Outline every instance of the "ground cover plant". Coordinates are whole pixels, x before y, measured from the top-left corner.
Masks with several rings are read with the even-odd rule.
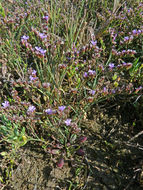
[[[10,1],[1,1],[0,6],[0,91],[0,148],[1,152],[0,179],[0,188],[5,189],[107,189],[141,189],[143,184],[143,161],[141,157],[143,149],[141,138],[143,131],[142,113],[143,53],[143,2],[135,0],[126,1],[118,0],[111,1],[83,0],[56,0],[52,1],[48,0],[24,0]],[[32,159],[36,167],[40,170],[39,166],[48,165],[47,170],[43,168],[43,175],[56,175],[51,172],[53,167],[61,177],[57,181],[55,186],[49,187],[45,181],[35,182],[26,179],[27,183],[21,182],[19,186],[16,183],[16,174],[21,163],[23,163],[23,159],[29,160],[30,171],[33,167]],[[32,158],[28,156],[25,158],[24,151],[30,152],[29,147],[37,151],[40,150],[39,154],[34,153]],[[40,155],[41,160],[43,154],[48,161],[48,163],[37,161],[36,164],[34,158]],[[95,162],[99,159],[93,159],[94,155],[105,158],[106,164],[100,160],[101,164]],[[101,177],[102,174],[113,177],[109,185],[107,177]],[[129,165],[133,160],[140,160],[138,164]],[[36,168],[33,172],[37,180],[39,179]],[[124,168],[126,161],[129,164],[126,172]],[[104,168],[103,171],[98,171],[99,166]],[[69,167],[71,171],[67,174],[59,172],[69,171]],[[98,183],[94,183],[98,178]],[[124,151],[123,147],[127,147]]]

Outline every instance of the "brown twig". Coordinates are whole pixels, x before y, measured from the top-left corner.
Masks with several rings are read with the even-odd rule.
[[[143,131],[140,132],[130,139],[127,143],[128,143],[134,140],[139,137],[139,136],[143,134]]]

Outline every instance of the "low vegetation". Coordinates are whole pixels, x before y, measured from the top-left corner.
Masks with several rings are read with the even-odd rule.
[[[100,114],[100,107],[110,106],[112,102],[121,106],[130,105],[138,116],[132,120],[131,136],[125,135],[128,143],[138,139],[142,134],[143,127],[142,122],[142,113],[143,55],[143,2],[136,0],[123,1],[119,0],[110,1],[104,0],[60,0],[56,1],[44,0],[23,0],[11,1],[1,1],[0,8],[0,92],[0,138],[1,160],[3,160],[0,171],[0,184],[1,188],[6,188],[12,176],[12,172],[17,167],[20,160],[19,152],[24,149],[27,145],[34,146],[40,146],[42,151],[50,157],[50,162],[56,165],[52,167],[63,169],[67,160],[72,163],[74,159],[79,163],[76,166],[72,165],[69,167],[76,168],[75,178],[66,184],[66,189],[88,189],[88,184],[85,188],[85,183],[76,178],[83,175],[84,162],[91,171],[88,161],[86,148],[90,141],[91,136],[87,131],[90,125],[88,121],[93,114],[92,109],[96,108]],[[115,138],[114,144],[105,140],[104,142],[108,148],[114,149]],[[130,144],[133,148],[143,150],[141,145],[138,141],[137,144]],[[141,170],[138,179],[138,188],[142,184]],[[130,179],[128,185],[122,189],[130,189]],[[140,129],[136,130],[139,122],[140,124]],[[111,189],[118,189],[117,185],[116,187]],[[131,114],[125,111],[127,115]],[[103,113],[102,118],[105,117]]]

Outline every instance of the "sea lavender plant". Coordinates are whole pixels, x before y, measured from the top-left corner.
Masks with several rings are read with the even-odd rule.
[[[86,153],[85,147],[81,147],[88,137],[84,135],[84,130],[81,126],[84,121],[84,113],[88,113],[88,109],[102,101],[120,95],[126,96],[129,102],[131,100],[127,97],[133,97],[142,92],[142,74],[141,53],[142,39],[143,29],[141,25],[142,15],[142,4],[131,8],[127,6],[122,5],[121,10],[114,15],[107,9],[107,14],[113,18],[103,29],[98,31],[98,35],[94,34],[94,28],[92,20],[97,20],[97,29],[106,19],[105,14],[101,7],[102,15],[97,8],[97,15],[94,9],[87,10],[90,1],[75,4],[75,0],[71,5],[75,7],[70,10],[66,3],[62,12],[63,1],[59,2],[56,8],[43,6],[37,9],[40,4],[36,5],[28,2],[26,13],[24,9],[14,10],[7,13],[6,17],[2,19],[2,26],[0,30],[2,34],[0,41],[3,59],[11,72],[10,75],[6,75],[10,86],[3,86],[3,94],[0,100],[1,104],[0,113],[6,116],[12,124],[17,124],[21,127],[25,125],[26,131],[22,138],[29,136],[33,139],[43,143],[52,155],[61,155],[57,163],[58,167],[63,168],[66,157],[72,160],[74,155],[78,155],[83,158]],[[41,10],[42,12],[37,14],[37,10]],[[46,145],[48,141],[50,148]],[[10,101],[3,102],[5,99]],[[46,11],[49,10],[49,15]],[[33,63],[31,68],[29,66]]]

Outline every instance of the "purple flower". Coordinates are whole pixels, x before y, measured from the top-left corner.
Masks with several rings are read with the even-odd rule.
[[[30,37],[25,35],[21,37],[21,39],[26,40],[30,39],[28,38]]]
[[[54,114],[55,112],[56,114],[56,111],[49,108],[50,109],[46,109],[45,112],[50,115]]]
[[[44,33],[39,33],[39,37],[42,39],[47,38],[47,35],[43,34]]]
[[[43,19],[47,21],[48,21],[49,17],[48,14],[47,16],[43,16]]]
[[[59,111],[62,111],[60,112],[65,111],[63,110],[67,107],[65,106],[60,106],[58,107]]]
[[[93,70],[89,69],[88,72],[90,76],[92,76],[96,74],[97,73]]]
[[[111,91],[112,94],[115,94],[116,92],[113,88]]]
[[[126,54],[127,51],[126,50],[122,50],[121,54],[122,52],[122,54]]]
[[[41,51],[41,47],[37,47],[36,45],[35,49],[38,51]]]
[[[95,94],[95,90],[91,90],[90,89],[89,94],[94,95]]]
[[[3,108],[6,108],[10,106],[9,102],[8,101],[4,101],[6,102],[2,103]]]
[[[136,35],[138,33],[136,29],[135,28],[132,32],[133,35]]]
[[[88,73],[86,72],[84,72],[83,76],[85,79],[88,75]]]
[[[92,39],[91,43],[94,47],[97,43],[97,41],[93,41]]]
[[[29,76],[30,81],[36,80],[37,78],[38,77],[34,77],[30,75],[30,78]]]
[[[123,61],[122,65],[125,66],[128,64],[124,62]]]
[[[113,37],[113,41],[115,41],[115,40],[117,36],[117,35],[116,33]]]
[[[40,52],[43,56],[46,52],[46,50],[41,49]]]
[[[113,69],[114,68],[114,64],[112,63],[110,63],[109,66],[110,69]]]
[[[35,70],[33,70],[32,73],[32,75],[36,75],[37,71]]]
[[[127,36],[125,37],[124,38],[125,43],[127,41],[129,41],[129,37]]]
[[[35,46],[37,47],[34,48],[40,53],[43,55],[46,53],[46,50],[44,50],[40,47]]]
[[[140,30],[137,31],[139,35],[141,33],[143,32]]]
[[[27,109],[28,114],[29,112],[33,113],[35,110],[36,109],[35,106],[29,106],[28,111]]]
[[[105,86],[103,89],[104,94],[106,92],[108,92],[107,88]]]
[[[66,124],[66,126],[70,126],[71,122],[71,119],[67,119],[67,121],[66,119],[64,123]]]

